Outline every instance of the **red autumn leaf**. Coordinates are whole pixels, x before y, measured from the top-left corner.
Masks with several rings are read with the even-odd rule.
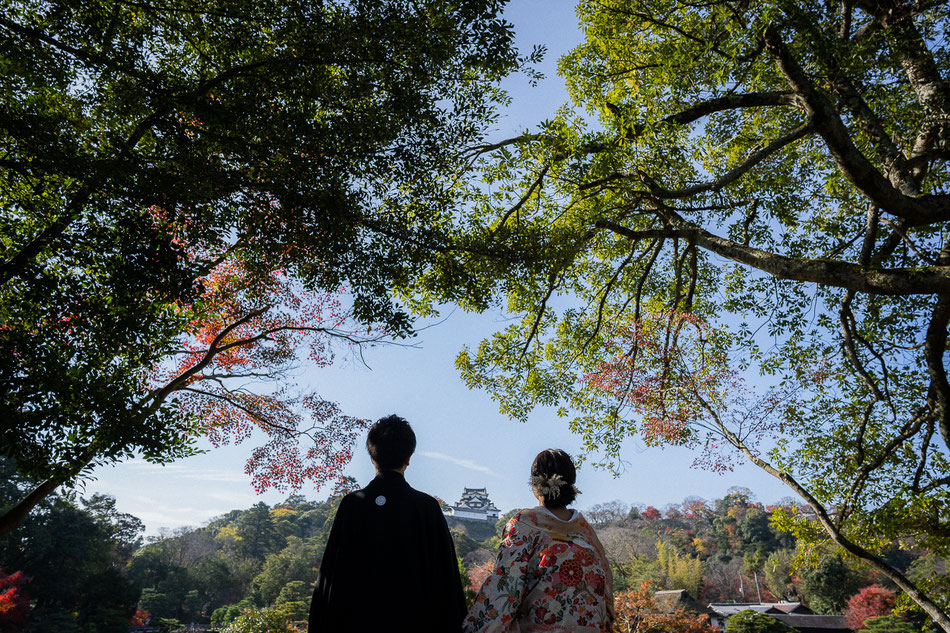
[[[849,599],[845,614],[846,623],[849,629],[856,631],[865,628],[864,623],[867,619],[891,614],[896,602],[896,597],[895,593],[879,585],[875,584],[863,588],[856,594]]]
[[[478,591],[487,578],[491,575],[494,569],[494,561],[485,561],[487,562],[472,567],[468,572],[469,586],[473,591]]]
[[[150,616],[149,612],[139,608],[136,611],[134,615],[130,618],[129,622],[130,626],[146,626],[149,621]]]
[[[714,471],[731,470],[730,442],[719,428],[726,427],[738,431],[740,439],[748,446],[754,447],[763,439],[784,429],[784,414],[798,393],[788,388],[773,389],[760,397],[746,385],[730,359],[728,346],[721,333],[690,313],[646,311],[631,325],[614,325],[607,347],[608,360],[599,363],[595,371],[584,376],[581,381],[596,390],[604,391],[618,401],[628,417],[639,421],[638,433],[648,445],[670,444],[704,448],[695,464]]]
[[[0,630],[17,630],[27,622],[30,610],[30,600],[24,590],[24,586],[30,581],[20,570],[8,576],[0,569]]]
[[[661,512],[656,508],[652,506],[648,506],[641,514],[640,516],[645,519],[652,520],[656,520],[661,518]]]
[[[379,328],[371,335],[353,326],[337,295],[309,291],[279,269],[263,275],[252,274],[240,261],[223,260],[201,282],[205,292],[194,306],[182,307],[181,316],[189,321],[173,361],[155,367],[152,377],[153,394],[175,403],[181,423],[194,433],[205,436],[214,446],[244,442],[256,432],[264,436],[264,442],[254,449],[244,468],[256,489],[297,490],[309,481],[317,488],[340,479],[352,456],[353,443],[369,421],[345,415],[336,404],[299,389],[292,375],[302,363],[319,368],[332,364],[334,341],[349,345],[377,341],[386,333]]]

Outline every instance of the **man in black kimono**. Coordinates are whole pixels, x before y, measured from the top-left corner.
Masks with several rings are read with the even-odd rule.
[[[393,415],[380,420],[372,426],[367,437],[367,448],[378,474],[366,488],[346,495],[341,501],[329,537],[312,601],[309,622],[309,633],[455,633],[459,631],[466,611],[463,591],[453,542],[438,502],[432,497],[410,487],[403,475],[416,445],[415,435],[406,420]]]

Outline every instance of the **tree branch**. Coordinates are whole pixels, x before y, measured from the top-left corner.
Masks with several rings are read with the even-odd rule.
[[[775,25],[770,25],[763,36],[767,48],[774,58],[789,84],[801,97],[806,109],[818,133],[823,139],[841,173],[871,201],[885,211],[905,219],[916,225],[950,220],[950,197],[943,195],[927,195],[914,198],[904,195],[893,186],[860,151],[854,144],[846,127],[829,99],[820,93],[788,50]]]
[[[0,15],[0,25],[10,31],[25,38],[29,38],[48,45],[86,63],[99,65],[113,71],[121,72],[140,79],[152,78],[152,74],[133,68],[117,64],[109,57],[68,45],[45,33],[39,29],[19,24]]]
[[[0,518],[0,537],[8,534],[20,524],[36,506],[60,486],[83,469],[94,456],[94,452],[90,450],[80,456],[72,462],[71,467],[57,476],[50,477],[36,486],[24,497],[7,510]]]
[[[832,540],[844,550],[878,570],[892,581],[924,610],[944,631],[950,631],[950,617],[909,579],[902,573],[879,557],[848,539],[841,530],[831,519],[825,507],[802,485],[790,474],[777,469],[757,455],[723,423],[716,412],[700,394],[694,393],[701,405],[713,419],[722,435],[745,456],[750,462],[782,482],[802,498],[813,510],[819,523]]]
[[[719,190],[738,179],[768,157],[790,144],[812,133],[815,128],[811,123],[805,123],[760,149],[751,153],[744,161],[715,180],[698,184],[678,190],[669,190],[661,187],[648,178],[647,184],[652,194],[661,199],[674,199],[690,197],[702,193]]]
[[[682,219],[667,207],[665,213],[670,221],[670,226],[664,229],[632,230],[607,220],[595,221],[595,228],[608,230],[628,239],[639,240],[660,237],[685,237],[694,239],[697,245],[720,256],[753,267],[780,279],[810,282],[875,294],[887,295],[950,294],[950,267],[942,266],[885,269],[839,261],[818,259],[800,260],[740,244],[720,237]]]
[[[192,367],[177,376],[162,388],[154,390],[141,401],[138,406],[142,409],[148,402],[148,409],[153,410],[163,402],[173,392],[186,385],[189,379],[209,365],[217,354],[235,345],[233,343],[219,348],[219,343],[225,339],[234,329],[267,312],[271,307],[269,306],[250,312],[222,329],[209,345],[201,360]]]
[[[605,285],[598,303],[597,318],[595,325],[589,336],[582,345],[580,349],[583,350],[591,343],[600,331],[602,325],[604,312],[607,300],[614,285],[619,278],[622,272],[631,261],[636,253],[635,245],[633,245],[628,255],[617,267],[611,277]]]
[[[944,356],[946,352],[948,335],[947,329],[950,322],[950,295],[945,294],[937,299],[925,337],[925,357],[933,391],[936,401],[936,413],[941,436],[946,447],[950,448],[950,386],[944,361]]]
[[[299,433],[297,429],[288,427],[275,423],[266,416],[242,404],[234,399],[230,394],[222,394],[190,387],[184,387],[178,391],[193,393],[202,396],[223,401],[228,405],[242,411],[261,426],[267,427],[278,430],[286,434],[287,436],[292,437]]]
[[[942,75],[935,59],[913,19],[914,8],[911,2],[882,2],[871,0],[859,0],[860,6],[871,15],[885,30],[893,32],[892,46],[900,60],[910,84],[925,114],[912,150],[911,157],[923,154],[933,148],[941,141],[946,141],[948,124],[946,119],[950,105],[950,88]]]
[[[552,269],[548,278],[548,285],[547,290],[542,300],[540,305],[536,311],[536,317],[533,322],[531,330],[522,349],[520,356],[522,359],[526,355],[532,341],[536,335],[540,325],[540,323],[543,318],[547,303],[556,288],[558,273],[556,269]]]
[[[514,206],[506,212],[490,235],[488,240],[492,240],[498,232],[503,228],[507,221],[512,215],[517,213],[531,197],[536,189],[540,187],[546,174],[550,168],[550,164],[545,164],[540,171],[537,177],[531,185],[528,190]]]
[[[899,434],[895,436],[883,447],[879,450],[876,457],[862,466],[860,472],[855,478],[850,490],[846,496],[849,505],[863,493],[864,486],[871,473],[893,457],[893,452],[899,448],[902,444],[918,433],[927,419],[928,409],[924,407],[909,421],[905,425]]]
[[[666,117],[660,122],[685,125],[717,112],[736,109],[775,106],[800,106],[798,98],[792,91],[771,91],[728,95],[703,101],[672,115]],[[462,157],[474,160],[478,156],[511,146],[551,140],[551,138],[542,134],[528,134],[468,148]],[[574,149],[572,153],[591,154],[611,150],[614,145],[597,142],[582,145]],[[634,140],[646,130],[646,124],[637,124],[626,129],[623,139],[629,141]],[[567,158],[572,154],[565,152],[558,152],[551,161],[556,162]],[[621,114],[618,107],[608,102],[604,104],[616,114]]]

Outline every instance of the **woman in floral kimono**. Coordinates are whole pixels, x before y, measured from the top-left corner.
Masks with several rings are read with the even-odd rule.
[[[548,449],[537,456],[532,466],[530,484],[541,506],[516,513],[506,526],[493,572],[484,582],[464,623],[464,633],[546,633],[550,632],[601,633],[611,630],[613,614],[612,577],[603,548],[593,529],[579,512],[566,509],[579,492],[575,486],[576,470],[568,454],[559,449]]]

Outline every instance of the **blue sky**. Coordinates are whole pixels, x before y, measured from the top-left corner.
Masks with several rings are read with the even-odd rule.
[[[347,414],[373,419],[395,412],[410,421],[418,436],[418,448],[406,476],[413,486],[452,502],[457,501],[464,487],[486,487],[492,499],[501,510],[535,505],[527,484],[529,464],[540,450],[558,446],[573,454],[580,452],[580,440],[569,433],[565,422],[542,410],[523,425],[501,415],[487,393],[467,390],[454,367],[455,356],[464,345],[473,345],[504,326],[505,315],[496,312],[472,316],[456,310],[440,323],[422,332],[412,347],[377,347],[366,351],[368,367],[345,357],[332,367],[306,373],[299,382],[318,391],[324,398],[338,402]],[[136,460],[98,470],[83,493],[102,492],[116,496],[118,508],[144,520],[148,534],[156,534],[161,527],[198,526],[234,508],[246,508],[261,500],[272,505],[288,496],[274,491],[257,496],[242,469],[256,438],[242,445],[225,447],[163,467]],[[619,478],[585,465],[579,473],[578,486],[583,493],[575,504],[580,509],[615,499],[661,507],[693,495],[710,499],[722,497],[731,486],[749,487],[763,502],[775,501],[790,494],[781,484],[752,466],[739,465],[734,472],[721,475],[689,468],[696,454],[681,448],[647,449],[634,439],[625,444],[626,471]],[[543,69],[547,77],[532,89],[523,75],[505,83],[514,101],[497,128],[497,139],[512,136],[551,116],[568,99],[556,70],[557,58],[582,40],[572,2],[565,0],[511,0],[506,16],[515,26],[520,48],[527,52],[536,44],[545,44],[549,50]],[[365,485],[375,473],[366,453],[359,447],[347,472]],[[304,488],[300,493],[312,498],[325,498],[327,492]]]

